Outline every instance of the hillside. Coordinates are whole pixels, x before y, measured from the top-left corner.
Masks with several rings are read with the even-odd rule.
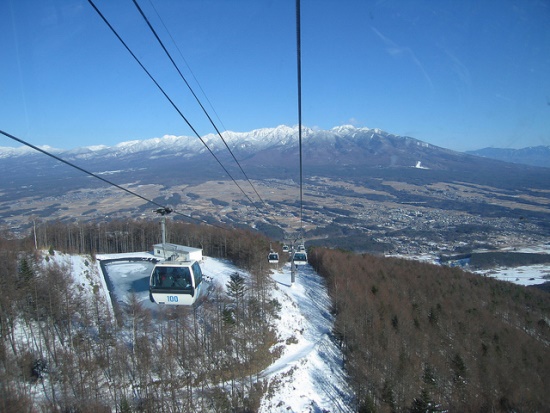
[[[285,262],[260,270],[265,258],[263,248],[258,257],[252,246],[262,244],[264,240],[253,235],[235,231],[230,233],[210,234],[223,240],[230,257],[239,254],[249,269],[238,268],[226,259],[206,258],[202,266],[212,292],[197,308],[151,306],[147,292],[140,291],[141,285],[148,283],[148,273],[139,273],[139,263],[131,260],[148,253],[110,254],[97,256],[112,263],[107,284],[94,257],[60,253],[54,250],[25,254],[12,254],[4,241],[1,251],[6,265],[0,271],[0,279],[7,282],[1,302],[1,326],[12,328],[2,331],[4,337],[0,362],[0,411],[75,410],[84,412],[131,411],[236,411],[283,412],[310,409],[351,412],[354,398],[345,380],[341,354],[332,339],[328,296],[320,278],[308,267],[302,268],[295,284],[290,286],[290,267]],[[235,246],[233,240],[242,246],[241,251],[229,252]],[[244,290],[234,289],[237,282],[243,282]],[[121,287],[107,291],[107,285]],[[124,284],[112,279],[120,277]]]
[[[147,281],[147,275],[137,275],[135,264],[121,262],[117,276],[126,281],[110,293],[118,304],[112,311],[106,289],[92,258],[60,254],[51,248],[49,254],[14,254],[23,247],[20,241],[2,239],[3,266],[0,270],[4,293],[1,301],[4,344],[1,352],[2,398],[6,412],[36,404],[51,410],[53,402],[72,409],[78,401],[86,400],[86,411],[110,411],[106,406],[117,406],[123,411],[157,411],[161,406],[172,411],[281,411],[400,411],[430,405],[449,411],[542,411],[547,404],[550,295],[542,292],[432,264],[319,249],[310,250],[310,264],[300,269],[294,286],[290,286],[289,266],[270,267],[264,262],[269,240],[251,232],[175,224],[172,230],[173,240],[186,239],[190,245],[201,245],[209,257],[203,265],[215,287],[208,299],[194,311],[183,308],[147,309],[147,295],[136,289]],[[95,235],[84,230],[76,237],[56,226],[50,228],[53,244],[80,246]],[[128,248],[133,240],[118,236],[99,241],[106,252]],[[244,280],[245,290],[237,286]]]
[[[335,333],[340,338],[351,382],[364,411],[456,411],[467,412],[490,411],[545,411],[550,402],[547,389],[550,384],[550,361],[547,356],[550,342],[550,297],[547,293],[467,273],[455,268],[447,268],[402,259],[357,255],[317,248],[310,255],[310,263],[326,280],[336,318]]]

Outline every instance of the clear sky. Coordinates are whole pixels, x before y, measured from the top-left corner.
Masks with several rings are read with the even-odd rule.
[[[301,0],[302,64],[302,120],[306,127],[326,129],[345,124],[382,129],[391,133],[410,136],[448,149],[465,150],[492,147],[515,148],[550,144],[550,0]],[[194,136],[192,131],[104,23],[87,0],[1,0],[0,5],[0,129],[32,143],[66,149],[100,144],[114,145],[122,141],[158,137],[168,134]],[[295,0],[137,0],[220,130],[243,131],[298,123]],[[215,131],[159,46],[131,0],[93,0],[97,6],[165,90],[201,136]],[[0,146],[20,146],[2,136]]]

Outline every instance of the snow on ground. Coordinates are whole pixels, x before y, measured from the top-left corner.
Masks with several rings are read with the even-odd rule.
[[[42,255],[44,259],[43,265],[46,267],[56,265],[62,268],[67,268],[74,281],[74,287],[86,297],[91,298],[99,294],[102,299],[108,300],[108,291],[104,280],[99,269],[92,261],[91,256],[73,255],[62,253],[55,251],[53,255],[47,251],[43,251]]]
[[[467,266],[462,267],[465,271],[469,271],[482,276],[490,277],[520,285],[527,286],[543,284],[550,281],[550,266],[546,264],[512,267],[497,267],[489,269],[477,270],[473,270]],[[394,255],[386,255],[389,257],[393,257],[407,259],[439,265],[439,261],[438,256],[427,253],[414,256],[407,256],[398,254]],[[512,247],[508,249],[504,249],[501,251],[509,251],[525,253],[535,253],[550,254],[550,244],[540,246],[522,247],[523,248]]]
[[[295,283],[291,285],[290,264],[282,263],[274,267],[272,276],[275,282],[273,297],[281,304],[280,317],[277,321],[278,341],[277,346],[282,346],[281,357],[261,373],[261,377],[267,380],[274,391],[268,393],[262,402],[260,412],[283,412],[287,413],[318,412],[352,412],[352,393],[345,380],[341,352],[331,338],[333,319],[329,311],[330,301],[322,280],[309,265],[299,267]],[[104,262],[112,297],[120,303],[127,302],[128,295],[132,290],[145,308],[157,309],[157,304],[149,302],[148,281],[154,264],[150,259],[153,255],[146,253],[112,254],[98,255],[98,260]],[[224,288],[234,272],[239,272],[246,278],[247,274],[227,261],[204,256],[201,266],[204,274],[214,283]]]
[[[144,307],[152,310],[156,309],[156,304],[152,303],[149,298],[149,277],[154,266],[153,255],[145,251],[140,253],[116,254],[104,254],[96,256],[98,268],[101,274],[101,264],[103,264],[105,271],[105,278],[112,300],[116,300],[118,304],[123,304],[128,302],[129,294],[133,292],[137,295],[138,300]]]
[[[272,396],[264,397],[259,412],[352,412],[352,392],[346,382],[341,353],[331,337],[333,318],[329,311],[330,307],[330,300],[322,280],[309,265],[299,266],[295,283],[291,285],[290,265],[287,263],[273,275],[277,287],[273,296],[282,304],[281,317],[278,324],[279,339],[286,343],[281,357],[262,373],[276,390]]]
[[[495,278],[500,280],[507,281],[517,284],[526,286],[542,284],[546,282],[550,282],[550,266],[546,265],[534,265],[530,266],[525,266],[510,268],[500,268],[485,270],[479,270],[474,272],[477,274]]]
[[[261,377],[269,382],[271,391],[262,400],[260,412],[304,413],[309,412],[352,412],[352,392],[346,382],[340,350],[331,338],[333,318],[330,312],[330,300],[322,280],[309,265],[299,267],[295,282],[291,285],[290,265],[286,262],[273,267],[272,277],[275,283],[272,295],[281,305],[280,315],[276,327],[282,356],[261,373]],[[54,262],[70,267],[76,283],[91,294],[98,284],[102,286],[101,290],[106,292],[109,285],[112,298],[120,303],[127,302],[128,294],[133,291],[144,306],[152,309],[159,308],[149,300],[148,285],[149,275],[154,265],[151,254],[143,253],[97,255],[98,263],[95,267],[83,256],[73,256],[57,253],[49,257],[49,264]],[[538,265],[527,267],[495,269],[477,273],[524,285],[540,284],[547,281],[550,271],[549,266]],[[201,266],[206,277],[224,289],[232,274],[237,271],[243,275],[248,275],[227,261],[204,256]],[[100,262],[104,264],[107,282],[103,279]],[[425,256],[421,261],[430,261]]]
[[[542,265],[537,265],[513,267],[499,267],[486,270],[480,270],[474,271],[474,273],[495,278],[501,280],[511,282],[517,284],[526,286],[542,284],[546,282],[550,282],[550,265],[540,264]],[[535,253],[550,254],[550,243],[538,246],[531,246],[511,247],[502,250],[507,251],[525,253]]]

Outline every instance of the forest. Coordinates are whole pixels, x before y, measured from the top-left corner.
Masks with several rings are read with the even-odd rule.
[[[550,383],[549,332],[550,297],[548,293],[464,272],[460,269],[443,267],[404,259],[379,257],[319,248],[309,252],[309,262],[326,281],[336,318],[334,334],[341,343],[348,373],[362,412],[544,412],[550,405],[548,390]]]
[[[150,250],[160,239],[159,223],[145,220],[125,220],[100,223],[41,223],[23,240],[5,232],[0,235],[0,286],[0,412],[22,412],[255,412],[262,397],[274,389],[258,374],[276,359],[286,343],[278,343],[272,321],[279,316],[280,304],[268,294],[273,286],[264,254],[271,244],[277,250],[278,244],[255,231],[190,224],[175,220],[168,225],[168,240],[173,243],[202,248],[204,255],[228,259],[248,274],[233,273],[225,292],[215,290],[199,308],[168,308],[156,315],[144,310],[135,299],[112,315],[99,295],[88,301],[71,283],[70,269],[43,265],[43,250],[50,256],[57,251],[88,255],[93,266],[96,254]],[[310,264],[326,282],[335,318],[333,337],[342,349],[343,360],[357,402],[352,408],[359,412],[544,412],[550,404],[549,388],[550,300],[548,293],[466,273],[460,269],[312,246],[308,251]]]
[[[193,225],[175,221],[169,227],[169,241],[203,248],[205,255],[229,259],[248,275],[235,272],[230,278],[225,292],[214,290],[200,307],[167,307],[155,314],[145,309],[131,296],[128,304],[112,315],[98,293],[93,299],[86,300],[73,285],[69,269],[42,265],[44,258],[40,251],[47,251],[46,260],[58,251],[89,255],[92,266],[96,253],[107,253],[149,250],[161,238],[158,223],[143,221],[114,221],[100,225],[51,223],[38,226],[35,234],[23,239],[16,239],[5,233],[0,238],[0,253],[3,264],[0,268],[0,283],[2,290],[0,301],[0,408],[1,412],[211,412],[255,412],[262,396],[269,388],[257,375],[272,362],[280,350],[271,324],[281,307],[269,294],[271,287],[264,255],[270,244],[264,236],[248,231]]]

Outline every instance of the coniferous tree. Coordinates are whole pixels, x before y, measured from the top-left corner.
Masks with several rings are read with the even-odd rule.
[[[230,279],[227,284],[228,295],[234,304],[237,310],[242,303],[246,289],[245,281],[244,277],[237,272],[230,274]]]
[[[435,404],[431,398],[428,391],[426,389],[422,389],[419,397],[414,398],[410,408],[410,413],[434,413],[440,411],[440,410],[436,408]]]

